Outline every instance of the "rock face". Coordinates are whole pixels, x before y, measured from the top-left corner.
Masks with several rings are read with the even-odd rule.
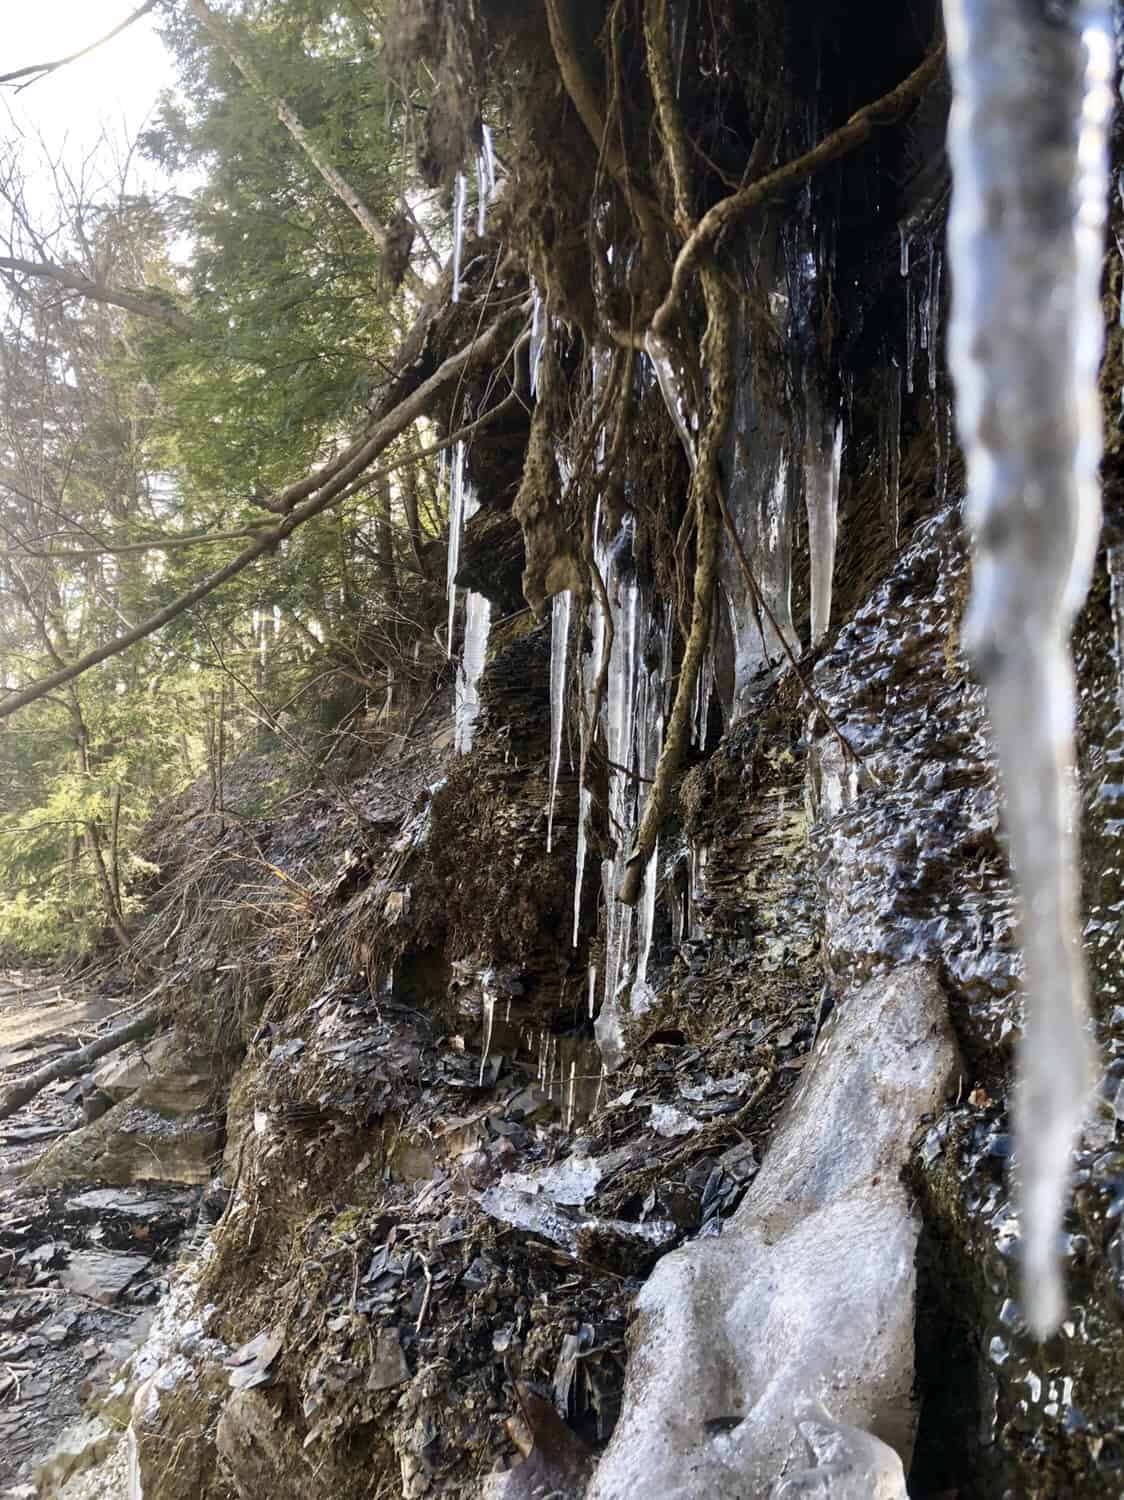
[[[920,1224],[900,1179],[918,1121],[941,1104],[953,1075],[957,1055],[943,995],[931,969],[916,966],[872,982],[849,997],[824,1036],[764,1160],[760,1174],[725,1233],[673,1253],[661,1261],[637,1301],[639,1316],[620,1424],[589,1491],[589,1500],[622,1500],[641,1491],[676,1500],[766,1495],[786,1465],[802,1400],[820,1397],[847,1424],[871,1431],[909,1462],[916,1418],[913,1396],[915,1260]]]
[[[239,1500],[257,1500],[267,1496],[274,1500],[303,1500],[314,1491],[315,1474],[297,1439],[293,1429],[266,1395],[253,1390],[235,1392],[227,1402],[217,1428],[216,1443],[218,1452]]]
[[[219,1122],[210,1106],[213,1084],[208,1068],[161,1043],[114,1064],[103,1091],[119,1100],[106,1113],[64,1138],[39,1158],[28,1177],[33,1184],[45,1186],[97,1183],[115,1187],[148,1181],[200,1186],[211,1181],[221,1145]]]

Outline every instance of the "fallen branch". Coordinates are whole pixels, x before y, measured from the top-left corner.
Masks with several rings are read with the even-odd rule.
[[[161,1021],[160,1011],[153,1008],[78,1050],[69,1052],[62,1057],[40,1068],[11,1087],[0,1099],[0,1120],[8,1118],[50,1084],[58,1080],[77,1076],[86,1070],[90,1064],[129,1042],[142,1039],[155,1032]]]

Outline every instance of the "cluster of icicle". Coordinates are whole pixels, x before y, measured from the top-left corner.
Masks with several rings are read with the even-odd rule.
[[[1112,110],[1113,18],[1108,0],[1081,0],[1055,8],[1019,0],[944,0],[954,98],[948,138],[954,180],[949,243],[952,295],[949,354],[957,394],[957,422],[968,465],[967,521],[974,549],[973,592],[963,634],[984,681],[1005,791],[1006,822],[1022,917],[1025,1011],[1016,1102],[1017,1153],[1024,1241],[1024,1297],[1029,1324],[1042,1337],[1057,1327],[1065,1307],[1056,1245],[1068,1192],[1072,1151],[1087,1108],[1092,1053],[1080,937],[1073,738],[1075,688],[1067,638],[1090,579],[1100,521],[1098,477],[1102,426],[1097,381],[1103,334],[1100,287],[1107,194],[1107,134]]]
[[[653,605],[636,576],[635,519],[628,511],[611,535],[598,508],[594,529],[594,552],[612,616],[612,641],[597,725],[592,723],[597,683],[607,635],[606,622],[596,599],[588,606],[588,652],[575,664],[570,642],[579,622],[569,592],[554,597],[552,623],[550,766],[547,817],[547,848],[553,846],[557,787],[565,742],[565,720],[571,674],[579,673],[581,705],[578,752],[584,765],[587,734],[601,735],[608,763],[608,816],[617,852],[601,864],[601,905],[605,934],[601,971],[589,969],[589,1005],[605,1066],[611,1070],[624,1058],[627,1016],[643,1013],[653,1001],[647,975],[654,924],[660,861],[658,847],[647,866],[641,898],[635,909],[616,900],[659,757],[671,698],[671,614],[660,604]],[[753,392],[746,331],[727,464],[729,506],[768,613],[759,609],[728,540],[721,570],[725,620],[716,630],[699,681],[692,730],[694,743],[704,745],[717,678],[716,659],[721,649],[729,659],[730,684],[722,706],[727,723],[743,715],[755,694],[801,652],[791,607],[793,509],[802,488],[812,552],[810,643],[817,646],[829,628],[843,437],[842,413],[809,399],[800,460],[795,462],[779,417],[749,456],[744,445],[748,434],[768,425]],[[691,408],[681,352],[671,338],[647,339],[648,364],[693,469],[698,416]],[[699,936],[707,849],[691,845],[674,862],[685,869],[681,898],[673,902],[673,924],[680,937]],[[580,937],[590,792],[580,786],[572,934],[575,947]],[[550,336],[549,316],[536,293],[531,344],[531,380],[534,389],[541,343]],[[607,364],[603,351],[592,355],[594,400]],[[560,446],[557,464],[565,482],[567,462]],[[793,269],[790,261],[777,278],[783,282]]]
[[[476,161],[477,213],[477,235],[482,236],[485,232],[487,212],[496,190],[496,164],[492,133],[486,123],[482,128],[482,138]],[[457,173],[454,184],[452,230],[453,258],[452,301],[459,301],[468,204],[468,181],[465,173]]]
[[[491,607],[486,597],[471,590],[466,594],[461,654],[456,678],[454,731],[456,752],[463,755],[472,749],[480,708],[478,686],[484,666],[491,621]],[[449,524],[447,562],[447,611],[446,654],[452,657],[459,596],[456,581],[464,529],[479,507],[478,497],[465,475],[466,449],[463,441],[454,442],[449,472]],[[477,235],[484,234],[487,211],[496,191],[496,165],[490,129],[484,124],[477,160]],[[468,191],[465,174],[458,174],[455,185],[452,232],[453,242],[453,302],[459,299]]]

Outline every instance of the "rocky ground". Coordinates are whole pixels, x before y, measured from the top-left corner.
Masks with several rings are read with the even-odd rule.
[[[51,1142],[60,1156],[71,1133],[147,1089],[150,1103],[166,1110],[175,1102],[152,1086],[167,1044],[162,1037],[110,1057],[81,1076],[58,1080],[0,1124],[0,1477],[0,1493],[11,1497],[35,1495],[35,1468],[85,1406],[107,1392],[114,1372],[146,1335],[178,1258],[185,1252],[199,1216],[201,1187],[177,1178],[177,1163],[154,1154],[142,1131],[135,1132],[131,1148],[122,1134],[113,1167],[89,1157],[63,1173],[33,1166]],[[5,1089],[45,1063],[60,1060],[126,1019],[135,1002],[89,991],[67,979],[37,974],[6,973],[0,979],[0,1089]],[[208,1169],[206,1155],[199,1155],[197,1177]]]

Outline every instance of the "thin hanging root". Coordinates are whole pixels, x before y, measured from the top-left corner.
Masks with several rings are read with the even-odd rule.
[[[635,906],[640,897],[646,872],[671,800],[673,788],[688,746],[698,676],[709,640],[713,604],[718,576],[721,490],[720,455],[733,409],[734,326],[733,303],[724,279],[712,266],[702,266],[700,276],[707,313],[707,325],[702,347],[703,367],[710,375],[710,402],[691,485],[697,528],[697,547],[691,621],[677,683],[676,694],[655,774],[617,896],[622,903]],[[670,64],[666,0],[647,0],[644,27],[650,77],[661,135],[672,169],[677,225],[682,233],[690,233],[690,189],[685,138],[676,103]]]
[[[916,103],[939,75],[944,64],[945,46],[941,41],[905,80],[878,100],[861,109],[804,155],[780,166],[713,205],[688,235],[674,263],[670,286],[652,318],[651,326],[658,334],[669,330],[694,268],[706,258],[725,229],[770,200],[792,192],[813,173],[865,143],[879,126],[891,124]]]

